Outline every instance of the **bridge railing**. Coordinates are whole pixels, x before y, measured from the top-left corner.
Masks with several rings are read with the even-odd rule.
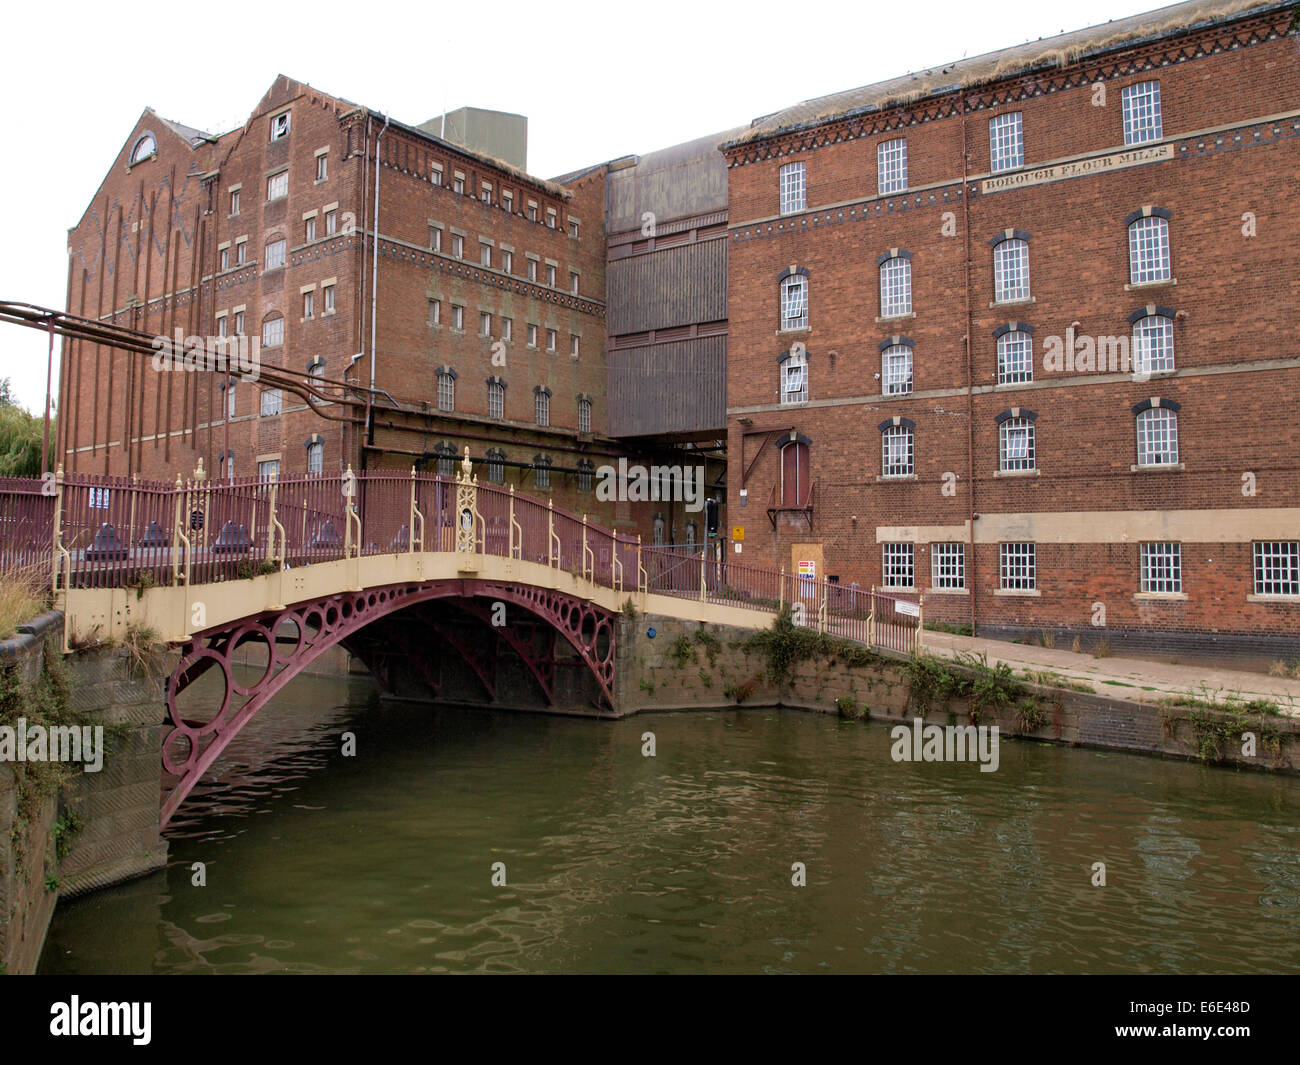
[[[384,470],[290,476],[282,479],[180,480],[172,482],[67,474],[50,495],[39,480],[0,479],[0,569],[39,567],[48,577],[58,557],[55,585],[90,588],[212,583],[365,554],[457,550],[457,478],[442,475]],[[475,485],[473,523],[475,552],[543,564],[628,593],[639,590],[766,612],[790,605],[806,625],[868,644],[910,653],[920,646],[921,606],[914,596],[838,584],[731,562],[725,545],[644,547],[638,537],[605,529],[580,515],[491,483]]]

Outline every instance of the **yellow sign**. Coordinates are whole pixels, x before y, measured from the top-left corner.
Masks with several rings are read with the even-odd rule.
[[[735,542],[743,542],[745,538],[745,526],[733,526],[731,539]]]

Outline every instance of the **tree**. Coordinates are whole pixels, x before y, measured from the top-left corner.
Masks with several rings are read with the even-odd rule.
[[[39,477],[43,472],[40,468],[44,428],[42,420],[19,405],[13,394],[10,379],[0,379],[0,477]],[[54,424],[51,418],[51,440],[54,440]]]

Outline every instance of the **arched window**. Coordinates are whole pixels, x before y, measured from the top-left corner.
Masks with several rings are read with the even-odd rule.
[[[325,375],[325,359],[321,356],[317,356],[311,360],[307,367],[309,375],[314,378],[323,378]]]
[[[285,321],[283,317],[278,315],[264,321],[261,345],[265,348],[279,346],[284,343],[284,329]]]
[[[1137,466],[1156,466],[1177,465],[1179,461],[1177,419],[1178,403],[1168,400],[1155,399],[1146,401],[1134,408],[1136,416]]]
[[[455,447],[446,441],[442,441],[435,445],[434,452],[437,457],[436,464],[436,471],[438,475],[446,477],[455,477],[457,452]]]
[[[323,470],[323,443],[319,441],[313,441],[307,445],[307,472],[310,474],[320,474]]]
[[[581,433],[591,433],[591,428],[592,400],[584,396],[579,396],[578,401],[578,431]]]
[[[578,479],[578,487],[580,492],[587,493],[592,491],[595,464],[591,459],[578,459],[577,465],[579,470]]]
[[[487,470],[489,482],[499,484],[504,482],[504,477],[506,454],[501,448],[489,448],[487,452],[488,464]]]
[[[535,484],[538,489],[549,489],[552,460],[547,456],[539,454],[534,457],[535,475]]]
[[[1013,302],[1030,299],[1030,284],[1028,242],[1028,234],[1010,230],[1008,234],[995,239],[993,250],[994,282],[995,302]]]
[[[1148,207],[1127,217],[1130,267],[1130,283],[1135,285],[1168,281],[1172,278],[1169,231],[1168,222],[1172,215],[1166,208]]]
[[[1134,313],[1130,318],[1132,325],[1131,359],[1133,372],[1139,374],[1147,374],[1175,369],[1174,350],[1174,313],[1170,308],[1148,307]]]
[[[898,317],[912,313],[912,292],[911,263],[912,253],[895,248],[880,256],[877,261],[880,272],[880,298],[882,318]]]
[[[544,386],[536,386],[534,390],[535,396],[535,419],[537,426],[546,427],[550,425],[549,418],[551,391]]]
[[[136,142],[132,149],[130,156],[130,165],[135,165],[144,161],[155,155],[157,151],[156,141],[152,133],[145,133]]]
[[[908,419],[895,419],[881,424],[882,442],[882,476],[887,477],[911,476],[914,472],[914,425]]]
[[[999,426],[999,471],[1004,472],[1033,471],[1036,467],[1034,424],[1038,415],[1034,412],[1015,407],[999,414],[996,420]]]
[[[806,348],[801,342],[797,342],[779,358],[780,396],[780,403],[784,405],[805,403],[809,398],[807,354]]]
[[[780,330],[807,329],[809,324],[808,271],[801,268],[793,272],[787,271],[782,277],[780,283],[780,305],[781,309]]]
[[[488,413],[489,417],[500,419],[504,418],[505,381],[499,377],[492,377],[487,380],[488,398]]]
[[[1004,325],[995,330],[997,349],[997,384],[1027,383],[1033,380],[1032,326],[1017,322]]]
[[[882,395],[905,395],[913,392],[913,341],[908,337],[894,336],[880,344],[882,372]]]
[[[810,501],[811,489],[809,461],[810,439],[792,432],[779,444],[781,457],[781,475],[780,498],[783,507],[806,507]]]
[[[878,148],[878,195],[884,195],[906,190],[908,182],[907,141],[903,139],[895,139],[879,143]]]
[[[437,400],[438,410],[444,412],[455,412],[455,390],[456,374],[454,370],[448,366],[443,366],[437,372]]]

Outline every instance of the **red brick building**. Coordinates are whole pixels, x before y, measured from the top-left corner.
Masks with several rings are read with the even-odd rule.
[[[741,561],[795,570],[801,562],[841,581],[925,595],[925,616],[994,633],[1145,633],[1148,641],[1294,653],[1300,642],[1300,429],[1291,415],[1300,386],[1300,286],[1296,237],[1300,230],[1300,57],[1293,5],[1193,2],[801,104],[761,119],[722,145],[729,170],[728,524],[745,527]]]

